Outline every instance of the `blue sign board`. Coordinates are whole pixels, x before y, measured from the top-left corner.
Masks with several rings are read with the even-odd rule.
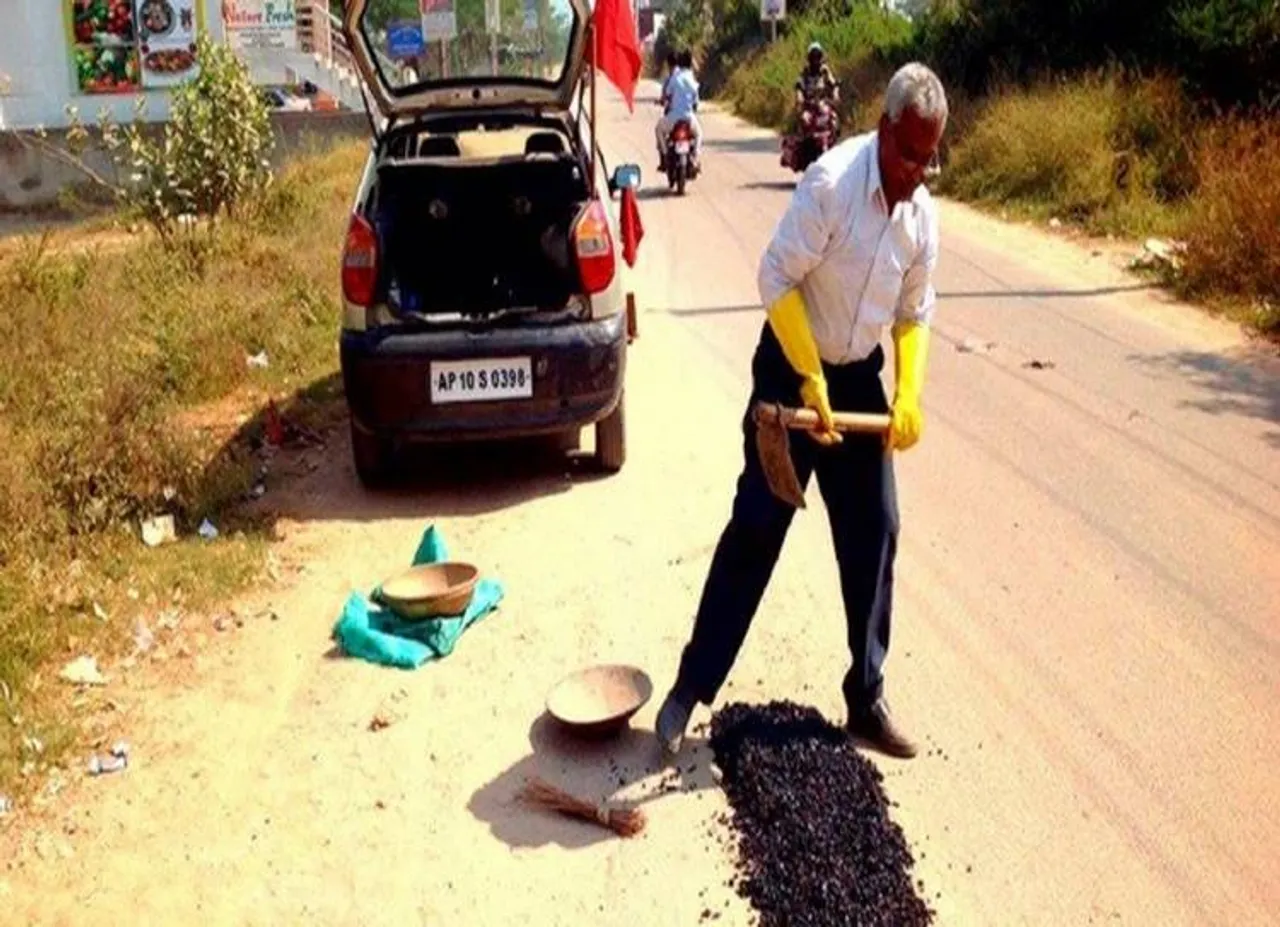
[[[423,54],[425,50],[425,44],[423,27],[421,21],[415,22],[402,21],[390,24],[387,29],[387,43],[388,55],[394,59],[404,59],[417,57]]]

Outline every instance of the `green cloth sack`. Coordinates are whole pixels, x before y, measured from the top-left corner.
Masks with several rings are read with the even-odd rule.
[[[403,620],[382,602],[380,585],[369,598],[357,592],[352,593],[333,629],[333,636],[347,654],[378,664],[412,670],[428,661],[443,658],[453,652],[460,637],[472,625],[496,609],[505,592],[499,581],[482,577],[475,587],[473,595],[464,612],[458,616],[416,621]],[[432,525],[424,534],[413,560],[414,566],[445,561],[448,557],[446,545],[439,531]]]

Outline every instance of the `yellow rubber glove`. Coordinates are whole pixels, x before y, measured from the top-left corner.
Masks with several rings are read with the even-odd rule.
[[[896,323],[892,330],[895,352],[896,390],[892,408],[889,444],[895,450],[909,449],[919,440],[923,427],[923,417],[920,404],[930,336],[929,327],[913,322]]]
[[[842,441],[841,436],[835,429],[826,380],[822,370],[820,356],[810,328],[802,295],[799,290],[792,288],[767,309],[767,316],[787,360],[803,379],[800,394],[805,406],[816,411],[823,424],[823,429],[811,433],[815,440],[824,445],[831,445]]]

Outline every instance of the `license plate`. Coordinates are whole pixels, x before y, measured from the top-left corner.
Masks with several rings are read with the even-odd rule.
[[[690,149],[690,143],[686,141],[676,141],[673,146],[677,154],[687,154]]]
[[[528,398],[533,395],[532,361],[527,357],[432,363],[430,370],[430,387],[431,401],[438,404]]]

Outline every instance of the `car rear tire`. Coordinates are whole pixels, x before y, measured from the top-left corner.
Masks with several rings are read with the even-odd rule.
[[[350,429],[353,460],[357,476],[361,484],[369,489],[381,489],[390,484],[394,475],[394,461],[393,448],[388,440],[360,431],[353,422]]]
[[[625,394],[619,396],[618,402],[614,410],[607,417],[595,425],[595,461],[600,470],[607,473],[617,473],[623,468],[626,457],[625,410]]]

